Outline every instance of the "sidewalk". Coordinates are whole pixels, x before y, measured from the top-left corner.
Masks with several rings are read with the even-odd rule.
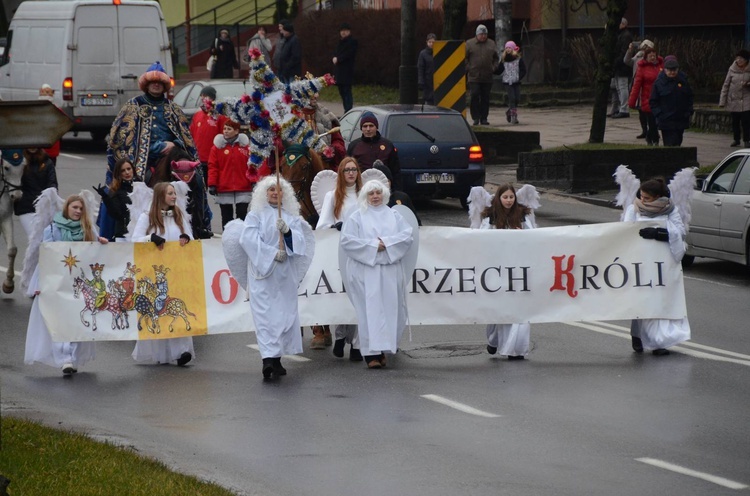
[[[542,149],[584,143],[588,141],[593,109],[591,105],[542,108],[518,108],[519,124],[515,125],[507,123],[505,115],[505,108],[491,107],[489,118],[490,126],[506,130],[539,131]],[[726,134],[685,131],[683,146],[697,146],[697,158],[701,166],[713,165],[717,164],[734,149],[729,147],[732,137]],[[637,111],[631,111],[631,118],[617,119],[607,118],[605,134],[605,143],[645,144],[645,140],[635,139],[641,132]],[[516,165],[488,165],[486,181],[490,186],[508,182],[516,183]],[[598,195],[574,195],[578,199],[607,203],[615,196],[609,192],[604,192]],[[340,102],[321,102],[336,115],[343,115],[343,107]]]

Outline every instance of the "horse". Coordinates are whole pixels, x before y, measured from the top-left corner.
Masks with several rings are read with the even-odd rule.
[[[85,304],[84,308],[80,313],[80,319],[84,326],[88,327],[93,324],[92,330],[97,331],[96,314],[101,310],[96,307],[96,303],[97,291],[92,287],[88,285],[82,277],[77,276],[74,280],[73,286],[75,298],[79,298],[82,292]],[[91,312],[92,324],[85,320],[84,315],[87,311]]]
[[[174,332],[173,324],[179,316],[185,323],[187,332],[191,330],[191,326],[187,316],[191,316],[197,320],[197,315],[189,311],[184,301],[180,298],[168,297],[167,298],[163,308],[159,313],[155,310],[154,302],[158,293],[156,286],[149,278],[138,279],[138,295],[136,298],[136,308],[142,315],[139,319],[139,331],[141,328],[140,321],[142,317],[147,317],[152,321],[157,334],[160,333],[159,318],[164,315],[172,317],[168,327],[170,332]],[[149,325],[149,331],[154,332],[151,327]]]
[[[316,174],[321,171],[326,169],[324,162],[318,153],[311,149],[309,149],[308,154],[301,157],[291,166],[289,166],[283,154],[280,160],[280,175],[290,183],[295,191],[295,195],[300,205],[300,213],[305,220],[314,228],[319,217],[312,200],[311,195],[311,188],[312,182]]]
[[[4,159],[0,158],[0,232],[5,240],[7,248],[8,266],[5,279],[2,285],[3,292],[8,294],[14,292],[14,265],[17,252],[17,248],[14,241],[13,217],[13,203],[22,197],[21,185],[21,180],[24,168],[23,163],[14,164]]]

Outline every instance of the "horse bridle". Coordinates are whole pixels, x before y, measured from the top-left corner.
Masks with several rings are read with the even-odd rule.
[[[0,179],[2,182],[2,189],[0,189],[0,199],[6,192],[11,193],[22,189],[21,183],[17,185],[7,180],[3,161],[4,160],[0,159]],[[16,166],[11,165],[12,168]]]
[[[293,190],[295,184],[299,183],[299,187],[295,192],[295,198],[308,209],[309,212],[315,213],[316,210],[312,202],[312,198],[308,194],[308,198],[305,198],[305,191],[307,190],[306,186],[311,180],[308,176],[308,169],[312,168],[309,157],[306,162],[302,167],[303,171],[303,175],[301,179],[285,179],[293,186]],[[287,163],[287,167],[290,167]]]

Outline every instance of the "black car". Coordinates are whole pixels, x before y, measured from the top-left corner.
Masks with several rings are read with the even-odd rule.
[[[361,136],[359,122],[363,113],[369,111],[377,117],[381,135],[393,142],[397,149],[401,170],[403,190],[410,195],[435,198],[453,197],[459,199],[464,207],[471,187],[485,185],[485,171],[482,150],[474,133],[462,114],[454,110],[440,107],[415,105],[393,105],[356,106],[341,118],[341,133],[347,145]]]

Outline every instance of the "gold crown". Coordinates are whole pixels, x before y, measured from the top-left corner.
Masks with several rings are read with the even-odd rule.
[[[96,271],[102,272],[105,266],[105,265],[97,263],[95,264],[90,264],[90,269],[91,267],[92,272],[98,272]]]

